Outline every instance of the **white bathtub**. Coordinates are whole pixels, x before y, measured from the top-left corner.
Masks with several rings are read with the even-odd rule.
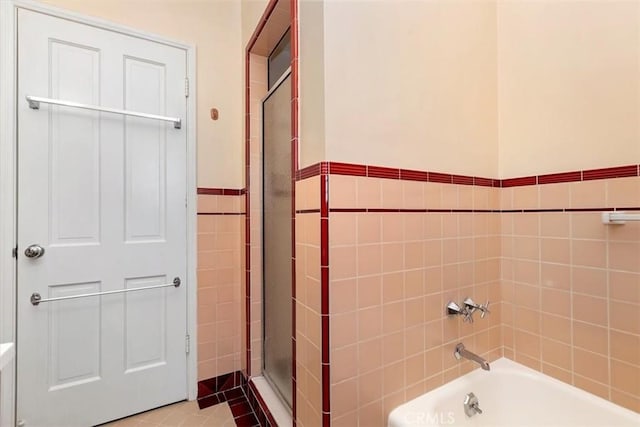
[[[491,364],[491,371],[476,370],[402,405],[390,413],[388,427],[455,426],[472,426],[537,427],[546,426],[569,427],[573,426],[632,427],[640,427],[640,414],[623,408],[603,399],[507,359],[501,358]],[[466,393],[474,392],[479,401],[479,406],[483,413],[468,418],[465,414],[463,404]]]

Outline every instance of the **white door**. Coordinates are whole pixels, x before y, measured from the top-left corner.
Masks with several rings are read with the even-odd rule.
[[[186,347],[186,130],[174,128],[173,123],[40,103],[40,109],[30,109],[24,97],[29,95],[185,119],[186,50],[33,12],[20,10],[18,18],[18,341],[18,378],[17,417],[28,426],[90,426],[187,398]],[[175,277],[182,278],[181,286],[31,304],[30,299],[34,292],[44,299],[128,289],[172,283]],[[39,244],[45,251],[42,257],[26,257],[25,248]]]

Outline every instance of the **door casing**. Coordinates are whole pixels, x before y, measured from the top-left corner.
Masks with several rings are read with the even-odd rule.
[[[187,76],[189,80],[189,95],[187,99],[187,114],[182,127],[187,133],[187,255],[187,332],[191,338],[191,343],[197,343],[197,296],[196,292],[197,286],[197,192],[196,169],[196,83],[195,75],[196,61],[194,46],[103,20],[98,19],[29,0],[0,1],[0,343],[16,342],[16,258],[12,255],[17,241],[16,215],[17,209],[17,150],[16,127],[17,115],[16,104],[17,74],[17,9],[31,10],[75,22],[167,45],[185,50],[187,57]],[[12,392],[3,394],[0,404],[3,414],[2,420],[11,419],[15,423],[15,376],[1,379]],[[197,396],[197,353],[195,348],[191,348],[187,360],[188,399],[193,401]],[[16,360],[10,363],[14,374]],[[16,355],[21,351],[17,346]]]

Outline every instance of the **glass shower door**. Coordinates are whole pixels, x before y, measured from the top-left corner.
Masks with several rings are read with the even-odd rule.
[[[263,270],[263,323],[264,327],[263,346],[263,374],[271,384],[282,396],[288,405],[292,406],[292,253],[292,239],[291,226],[292,204],[291,161],[291,88],[290,75],[274,88],[263,102]]]

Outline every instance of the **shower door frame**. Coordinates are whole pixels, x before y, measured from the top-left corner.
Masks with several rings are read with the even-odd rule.
[[[290,27],[291,51],[291,175],[293,204],[295,201],[295,187],[296,175],[299,169],[298,154],[299,122],[299,45],[298,0],[269,0],[262,15],[256,22],[255,30],[247,42],[245,50],[245,186],[245,206],[246,210],[245,237],[244,315],[243,370],[248,378],[261,375],[262,363],[256,364],[257,360],[262,358],[262,328],[253,328],[257,316],[261,316],[262,300],[257,283],[253,283],[258,276],[260,252],[255,252],[255,242],[261,236],[252,234],[253,229],[260,220],[260,216],[252,206],[258,201],[252,201],[260,187],[258,182],[253,182],[251,176],[260,165],[258,161],[251,158],[253,144],[252,139],[256,140],[260,129],[252,130],[252,122],[260,112],[255,108],[261,105],[252,97],[256,91],[264,95],[259,82],[254,81],[252,54],[265,58]],[[292,337],[291,341],[292,351],[292,406],[291,411],[294,424],[297,417],[296,386],[296,346],[295,333],[296,329],[295,274],[292,274]],[[292,270],[296,269],[295,226],[295,206],[292,206],[291,226],[292,230]],[[250,387],[252,391],[256,388]]]
[[[262,374],[272,388],[279,396],[284,405],[292,409],[294,400],[293,395],[295,392],[292,382],[291,387],[292,398],[291,406],[281,391],[266,372],[266,347],[265,343],[266,333],[266,306],[265,302],[266,288],[265,261],[264,228],[264,188],[265,160],[264,152],[265,134],[264,107],[265,103],[280,87],[286,80],[292,76],[291,67],[289,66],[276,81],[261,101],[261,123],[262,131],[260,143],[262,148],[261,165],[261,175],[260,192],[262,203],[261,227],[262,277],[262,352]],[[294,266],[290,263],[290,269],[292,280],[289,284],[294,286],[293,278],[295,273]],[[295,245],[292,244],[291,249],[292,257],[295,253]],[[295,194],[293,190],[291,193],[291,200],[294,201]],[[295,363],[294,355],[292,351],[292,363]],[[291,305],[294,304],[292,291]],[[292,329],[294,324],[292,318]],[[292,238],[296,235],[292,233]],[[293,329],[292,333],[296,333]]]

